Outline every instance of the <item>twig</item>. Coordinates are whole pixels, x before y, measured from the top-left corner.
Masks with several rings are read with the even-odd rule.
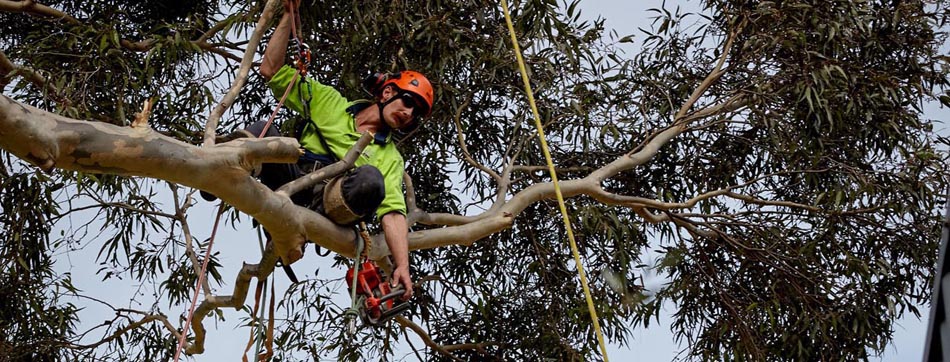
[[[496,172],[474,160],[474,159],[468,151],[461,123],[462,112],[468,107],[471,101],[471,97],[468,97],[457,110],[453,120],[457,130],[457,138],[463,154],[463,160],[465,161],[474,167],[484,172],[493,178],[496,182],[500,182],[500,177]]]
[[[168,183],[173,195],[176,212],[175,219],[181,224],[185,247],[187,256],[192,263],[196,276],[201,272],[200,262],[194,250],[193,243],[194,239],[191,232],[186,213],[192,204],[191,192],[185,198],[184,203],[179,203],[178,188],[174,183]],[[207,278],[203,278],[202,287],[205,295],[211,295],[210,285]]]
[[[55,221],[67,216],[75,212],[91,209],[112,207],[124,209],[129,211],[146,215],[158,216],[171,219],[178,219],[175,215],[154,211],[147,210],[136,208],[124,202],[116,202],[108,203],[102,202],[99,204],[93,205],[89,205],[81,207],[73,208],[68,211],[50,218],[51,221]]]
[[[116,339],[129,331],[140,327],[146,324],[157,320],[177,338],[181,335],[175,327],[170,323],[165,315],[159,314],[151,314],[144,312],[126,309],[117,309],[116,313],[118,317],[122,312],[140,314],[144,316],[141,320],[131,323],[125,327],[121,328],[117,330],[109,336],[97,342],[91,344],[85,345],[70,344],[65,347],[72,349],[92,349]]]
[[[452,354],[442,346],[431,339],[427,332],[418,325],[410,320],[402,316],[398,316],[394,319],[402,326],[412,330],[422,339],[425,344],[442,355],[455,361],[463,361]]]
[[[19,74],[25,79],[39,88],[45,90],[55,100],[61,103],[69,104],[59,96],[59,90],[49,83],[45,77],[30,67],[22,66],[12,63],[6,55],[0,49],[0,90],[8,83],[12,77]]]
[[[407,328],[403,328],[402,331],[406,341],[409,345],[411,349],[419,361],[424,361],[424,360],[417,349],[412,343],[408,336],[408,333],[406,329]]]

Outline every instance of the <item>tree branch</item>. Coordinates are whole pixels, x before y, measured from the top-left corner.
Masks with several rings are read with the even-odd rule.
[[[155,38],[148,39],[135,42],[124,38],[120,40],[120,45],[125,49],[137,52],[147,52],[156,46],[159,42],[159,40]],[[205,51],[217,54],[228,59],[240,62],[243,59],[222,49],[215,45],[199,40],[192,40],[190,43]]]
[[[200,263],[194,250],[193,242],[193,238],[187,218],[187,209],[191,207],[192,203],[192,199],[191,195],[193,191],[185,197],[184,203],[180,203],[178,193],[178,187],[173,183],[168,183],[172,192],[176,211],[175,218],[181,224],[185,247],[186,247],[186,254],[192,263],[196,276],[201,273]],[[206,296],[211,294],[210,282],[204,277],[202,285],[203,291]]]
[[[280,0],[268,0],[265,6],[261,16],[247,46],[236,77],[231,87],[225,96],[212,111],[206,124],[204,139],[204,144],[207,146],[214,145],[215,134],[218,122],[225,112],[233,103],[237,98],[241,90],[246,82],[252,65],[256,50],[262,38],[267,26],[270,22],[277,7],[281,5]]]
[[[185,352],[190,355],[203,353],[206,331],[203,326],[203,320],[212,310],[224,307],[231,307],[235,309],[241,309],[244,305],[249,289],[251,279],[256,277],[260,280],[265,280],[274,270],[278,257],[273,248],[273,243],[269,243],[266,248],[258,264],[244,264],[238,275],[231,295],[209,296],[195,309],[191,326],[195,337],[194,342],[187,345]]]
[[[520,165],[518,166],[513,166],[511,171],[518,172],[533,172],[546,171],[548,170],[547,166],[534,166]],[[559,173],[574,172],[588,172],[594,170],[589,167],[567,167],[565,168],[556,168],[555,172]]]
[[[45,90],[47,94],[51,95],[53,99],[63,103],[67,103],[59,97],[59,90],[47,81],[45,77],[29,67],[16,65],[0,50],[0,91],[16,75],[20,75],[38,88]]]
[[[243,139],[212,147],[199,148],[170,138],[149,129],[120,127],[105,123],[78,121],[40,110],[0,95],[0,147],[48,172],[53,168],[130,176],[142,176],[160,179],[207,191],[256,219],[271,232],[278,253],[285,262],[292,263],[302,256],[301,248],[307,239],[312,240],[333,251],[351,256],[354,248],[354,236],[351,230],[336,225],[324,217],[306,208],[294,205],[289,198],[273,192],[250,176],[250,171],[264,163],[293,163],[299,158],[299,144],[292,138]]]
[[[165,315],[159,314],[150,314],[145,312],[127,309],[117,309],[116,312],[117,317],[120,316],[123,312],[143,315],[143,317],[140,321],[133,322],[126,326],[117,330],[109,336],[95,343],[84,345],[71,344],[66,346],[67,348],[74,349],[92,349],[116,339],[120,337],[127,332],[140,327],[148,323],[155,321],[159,321],[171,334],[177,338],[181,336],[176,328],[170,323]]]
[[[474,160],[468,150],[463,131],[460,119],[461,119],[462,113],[469,105],[471,101],[471,97],[468,97],[457,110],[453,120],[457,130],[457,138],[463,154],[463,160],[470,164],[472,166],[484,172],[494,179],[497,182],[501,182],[500,177],[496,172]]]
[[[738,35],[740,30],[744,25],[744,20],[743,23],[738,25],[729,35],[724,45],[720,56],[714,68],[694,91],[686,102],[680,108],[675,117],[676,121],[674,124],[681,127],[690,121],[685,117],[687,113],[705,92],[710,87],[726,72],[722,69],[726,60],[731,53],[731,49],[734,41]]]
[[[281,186],[276,192],[280,194],[288,197],[306,189],[311,188],[319,182],[333,177],[344,172],[352,167],[360,154],[372,140],[373,136],[368,132],[363,132],[357,141],[347,152],[342,159],[336,162]]]
[[[19,13],[27,13],[31,15],[43,17],[48,17],[65,20],[70,23],[75,24],[81,23],[76,19],[60,11],[38,3],[33,0],[16,1],[0,0],[0,11]]]
[[[435,351],[446,357],[455,361],[463,361],[452,354],[442,346],[431,339],[427,332],[420,327],[420,326],[403,316],[396,316],[395,321],[405,328],[411,329],[413,331],[422,339],[425,344]]]

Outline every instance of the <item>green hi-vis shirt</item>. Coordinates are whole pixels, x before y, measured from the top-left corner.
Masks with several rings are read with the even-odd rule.
[[[309,99],[309,122],[303,129],[300,142],[303,147],[311,152],[324,155],[328,154],[319,140],[315,127],[318,126],[332,152],[338,159],[342,159],[345,154],[361,137],[356,128],[354,116],[347,112],[347,108],[357,103],[348,100],[332,87],[322,84],[310,77],[302,77],[291,90],[285,101],[287,107],[300,114],[305,113],[301,101]],[[404,160],[390,138],[383,146],[373,142],[368,145],[356,161],[354,166],[372,165],[379,169],[385,179],[386,196],[377,210],[378,218],[390,212],[407,213],[403,191]],[[297,71],[286,64],[273,77],[268,84],[276,98],[280,99]]]

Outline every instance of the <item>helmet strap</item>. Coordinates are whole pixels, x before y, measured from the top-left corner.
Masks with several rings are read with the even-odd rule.
[[[378,110],[379,118],[381,125],[377,130],[376,134],[374,138],[374,143],[381,145],[385,144],[390,133],[391,129],[387,123],[385,122],[383,109],[388,105],[393,102],[399,97],[394,96],[385,102],[377,102],[377,106]]]

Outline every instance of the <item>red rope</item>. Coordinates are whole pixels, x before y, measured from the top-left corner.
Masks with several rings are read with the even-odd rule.
[[[262,131],[258,137],[262,139],[273,122],[279,109],[282,107],[292,88],[295,84],[302,72],[301,68],[298,68],[284,93],[279,101],[277,106],[271,114]],[[292,36],[298,43],[302,42],[297,33],[297,23],[299,20],[299,14],[294,11],[299,5],[299,3],[295,1],[291,1],[291,8],[284,10],[290,13],[292,20],[291,22]]]
[[[224,210],[224,203],[221,202],[215,220],[213,229],[210,237],[208,246],[196,285],[194,294],[187,318],[181,334],[174,358],[175,362],[179,361],[180,354],[184,345],[189,326],[190,326],[201,285],[204,281],[207,267],[212,249],[214,240],[221,216]]]
[[[300,74],[298,70],[294,75],[292,79],[281,98],[278,104],[273,111],[270,116],[263,128],[261,134],[257,137],[262,139],[273,122],[278,112],[283,105],[292,88],[296,82]]]
[[[194,294],[187,318],[181,334],[174,358],[175,362],[179,361],[180,354],[183,348],[196,305],[200,287],[204,280],[208,263],[214,240],[219,223],[221,215],[224,209],[224,203],[222,202],[219,207],[208,246],[196,286]],[[295,73],[278,103],[258,137],[262,139],[273,122],[279,109],[282,107],[292,88],[298,79],[301,72],[299,68]],[[294,8],[299,4],[292,1],[292,8],[286,10],[290,12],[292,19],[291,25],[294,38],[299,42],[300,40],[297,34],[297,22],[300,21],[299,14],[294,14]],[[272,344],[273,338],[273,320],[274,298],[272,294],[270,304],[270,311],[271,317],[268,327],[268,342]],[[255,313],[256,315],[257,306],[260,300],[260,280],[256,294]],[[268,345],[268,357],[273,354],[270,345]],[[270,290],[273,294],[273,283]]]

